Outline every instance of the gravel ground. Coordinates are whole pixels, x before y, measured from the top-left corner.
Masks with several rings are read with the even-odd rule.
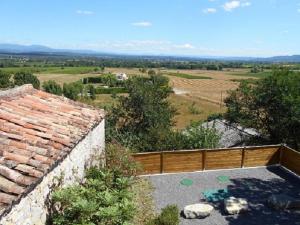
[[[199,219],[189,220],[181,217],[181,225],[259,225],[300,225],[300,211],[276,211],[269,208],[266,204],[266,199],[272,194],[284,193],[296,198],[300,198],[300,179],[292,175],[279,167],[270,167],[268,168],[259,168],[243,169],[225,170],[175,174],[151,176],[147,177],[152,183],[155,189],[153,193],[157,211],[169,204],[176,204],[181,211],[186,205],[193,204],[205,201],[202,191],[209,189],[220,189],[227,188],[230,196],[247,198],[250,208],[248,212],[235,216],[227,216],[224,211],[224,206],[222,201],[214,204],[215,209],[210,216],[204,219]],[[192,179],[194,184],[188,187],[180,184],[180,181],[185,178]],[[217,180],[217,177],[222,175],[229,176],[230,181],[226,183],[222,183]]]

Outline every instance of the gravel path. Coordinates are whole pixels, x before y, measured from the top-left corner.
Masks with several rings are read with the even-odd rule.
[[[289,212],[275,211],[269,208],[265,203],[267,198],[272,194],[285,193],[293,197],[300,198],[300,179],[292,175],[279,167],[273,167],[271,168],[262,168],[240,169],[228,170],[210,171],[194,173],[187,173],[164,175],[149,176],[149,178],[155,188],[154,197],[157,211],[169,204],[176,204],[181,211],[187,205],[205,201],[201,191],[208,189],[220,189],[227,188],[230,195],[232,196],[246,198],[250,206],[250,211],[238,216],[227,216],[224,212],[224,207],[222,202],[214,204],[215,209],[211,215],[204,219],[187,220],[181,217],[181,225],[259,225],[300,225],[300,212],[293,211]],[[192,179],[194,184],[188,187],[180,184],[180,181],[185,178]],[[230,181],[226,183],[222,183],[218,181],[217,176],[229,176]]]

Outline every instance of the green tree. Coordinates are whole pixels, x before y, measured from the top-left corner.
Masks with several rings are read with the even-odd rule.
[[[20,86],[26,84],[32,84],[34,88],[39,89],[40,87],[40,82],[38,78],[30,72],[20,71],[21,72],[17,72],[14,76],[14,84],[18,86]]]
[[[118,96],[118,104],[114,106],[109,114],[108,119],[109,128],[108,133],[115,137],[116,132],[122,135],[127,141],[130,139],[135,148],[141,151],[152,150],[156,148],[162,140],[163,138],[161,134],[165,135],[169,133],[173,124],[173,117],[175,114],[175,110],[167,100],[167,98],[171,92],[171,88],[168,85],[168,79],[162,76],[150,76],[149,78],[136,76],[130,79],[126,82],[126,88],[128,91],[128,96]]]
[[[57,95],[62,95],[63,91],[60,85],[53,80],[48,80],[50,81],[45,81],[42,86],[45,91],[49,93],[51,93]]]
[[[263,79],[259,80],[255,83],[242,82],[237,90],[231,91],[229,97],[225,100],[228,110],[225,116],[229,121],[239,123],[245,126],[256,128],[263,136],[268,138],[273,143],[287,143],[299,150],[300,134],[300,81],[300,73],[293,72],[282,69],[280,70],[275,70],[272,75]]]
[[[76,82],[72,83],[68,83],[70,84],[64,83],[63,88],[63,92],[64,96],[73,100],[78,100],[81,94],[82,97],[83,93],[83,84],[79,82]]]
[[[5,72],[1,70],[0,71],[0,88],[7,88],[11,87],[12,83],[10,79],[11,79],[11,74]]]

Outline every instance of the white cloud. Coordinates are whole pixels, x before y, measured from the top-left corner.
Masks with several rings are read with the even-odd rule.
[[[232,11],[237,8],[242,7],[247,7],[251,5],[251,2],[247,1],[243,1],[233,0],[234,1],[229,1],[224,4],[223,7],[225,11],[230,11],[228,12]]]
[[[173,47],[181,49],[194,49],[196,48],[192,45],[188,43],[180,45],[174,45]]]
[[[236,8],[240,7],[240,1],[229,1],[231,2],[226,2],[223,6],[224,10],[229,11],[231,11],[235,9]]]
[[[152,23],[147,21],[141,21],[139,22],[135,22],[131,24],[132,26],[143,27],[148,27],[152,26]]]
[[[77,10],[76,13],[82,15],[91,15],[95,13],[93,11],[85,10]]]
[[[214,8],[207,8],[203,10],[203,13],[215,13],[218,11]]]

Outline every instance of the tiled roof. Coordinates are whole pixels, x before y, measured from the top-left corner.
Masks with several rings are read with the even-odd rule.
[[[104,116],[104,111],[95,109],[86,105],[72,101],[66,98],[54,95],[35,89],[30,85],[25,85],[20,87],[5,91],[0,92],[0,210],[4,209],[14,201],[49,170],[53,165],[57,161],[69,153],[84,136],[95,126],[101,122]]]

